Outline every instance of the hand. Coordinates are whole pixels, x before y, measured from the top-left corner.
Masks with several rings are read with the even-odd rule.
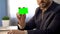
[[[25,34],[26,32],[25,31],[17,30],[11,30],[6,34]]]
[[[25,23],[26,15],[20,15],[17,13],[16,15],[18,20],[18,24],[23,27],[25,26]]]

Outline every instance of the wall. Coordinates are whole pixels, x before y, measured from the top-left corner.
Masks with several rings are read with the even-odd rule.
[[[0,26],[2,26],[2,19],[1,21],[2,17],[7,15],[7,0],[0,0]]]

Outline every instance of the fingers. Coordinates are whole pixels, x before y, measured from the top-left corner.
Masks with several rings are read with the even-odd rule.
[[[17,13],[16,15],[18,20],[20,21],[26,18],[26,17],[25,13],[24,15],[20,15]]]
[[[26,17],[25,13],[24,15],[19,15],[17,12],[16,14],[17,18],[19,19],[23,17]]]
[[[18,13],[17,13],[16,15],[19,20],[21,17]]]
[[[16,14],[18,20],[18,24],[23,25],[25,22],[26,15],[24,14],[25,15],[21,15],[17,13]]]
[[[13,31],[11,30],[6,34],[13,34]]]

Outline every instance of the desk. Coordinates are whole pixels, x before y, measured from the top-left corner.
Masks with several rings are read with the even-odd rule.
[[[16,26],[9,26],[7,27],[0,27],[0,34],[8,34],[6,33],[10,30],[18,30],[18,27]]]
[[[6,33],[10,30],[0,30],[0,34],[8,34]]]

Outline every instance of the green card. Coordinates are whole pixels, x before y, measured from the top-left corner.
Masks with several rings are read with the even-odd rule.
[[[28,8],[24,7],[23,8],[19,7],[18,8],[18,13],[24,15],[22,14],[27,14],[28,12]]]

